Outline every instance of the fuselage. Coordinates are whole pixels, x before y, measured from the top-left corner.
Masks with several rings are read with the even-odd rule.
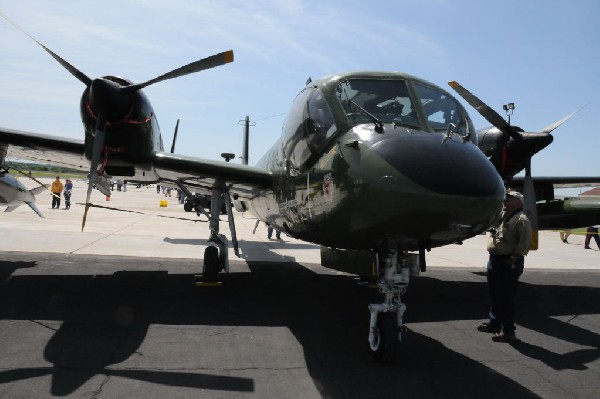
[[[251,211],[260,219],[297,238],[331,247],[349,249],[375,249],[390,245],[405,250],[425,249],[460,241],[478,234],[492,225],[500,213],[504,197],[504,185],[494,167],[476,145],[476,133],[466,111],[449,93],[428,82],[405,74],[372,72],[359,72],[327,77],[307,85],[296,98],[284,123],[281,137],[256,166],[272,172],[272,186],[249,198]],[[97,119],[96,103],[101,105],[108,116],[105,144],[106,173],[140,181],[156,181],[164,177],[157,175],[151,162],[152,153],[164,151],[156,116],[141,89],[124,97],[115,95],[119,106],[106,107],[113,97],[113,86],[127,86],[131,82],[117,77],[104,77],[98,86],[92,83],[93,97],[89,88],[82,94],[81,111],[86,133],[86,156],[90,159]]]
[[[498,218],[504,198],[504,185],[494,167],[472,141],[476,134],[466,112],[451,95],[431,83],[404,74],[364,72],[330,77],[311,83],[298,95],[284,124],[282,138],[257,165],[271,170],[274,176],[274,189],[272,194],[255,198],[252,202],[252,211],[261,219],[297,238],[336,248],[353,249],[377,249],[394,241],[400,249],[411,250],[435,247],[463,240],[485,231]]]

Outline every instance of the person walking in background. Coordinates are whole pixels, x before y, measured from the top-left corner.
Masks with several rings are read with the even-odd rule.
[[[57,175],[55,181],[53,181],[51,186],[52,204],[52,209],[59,209],[60,207],[61,196],[63,189],[63,185],[60,179]]]
[[[560,231],[560,238],[563,243],[568,243],[567,239],[571,234],[571,230],[562,230],[564,231]]]
[[[600,242],[599,231],[600,225],[595,225],[587,228],[587,229],[584,248],[587,249],[591,249],[589,245],[592,238],[594,239],[599,249],[600,249]]]
[[[272,239],[273,231],[274,229],[275,231],[277,240],[281,240],[281,232],[278,230],[273,228],[272,226],[268,225],[267,230],[268,235],[268,239]]]
[[[66,182],[64,187],[65,191],[64,190],[65,204],[65,209],[70,209],[71,201],[71,197],[73,186],[72,182],[70,179],[66,179]]]

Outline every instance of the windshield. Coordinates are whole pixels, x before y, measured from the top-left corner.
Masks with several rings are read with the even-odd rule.
[[[404,80],[364,79],[353,79],[342,81],[336,90],[337,96],[342,104],[347,117],[351,123],[367,123],[372,122],[374,117],[383,123],[392,123],[417,128],[421,126]]]
[[[445,93],[423,85],[418,83],[414,82],[414,89],[421,102],[424,114],[427,119],[428,124],[436,131],[447,131],[449,124],[452,123],[456,127],[452,131],[464,136],[467,132],[467,117],[462,113],[461,108],[456,100]]]

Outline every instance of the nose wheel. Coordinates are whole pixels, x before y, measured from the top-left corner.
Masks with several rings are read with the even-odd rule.
[[[378,283],[380,291],[383,295],[383,303],[369,304],[370,318],[370,327],[368,340],[370,353],[377,362],[384,365],[389,365],[394,360],[396,349],[404,331],[403,316],[407,306],[400,299],[406,292],[411,274],[418,275],[419,269],[419,257],[415,254],[399,253],[394,249],[389,249],[383,253],[381,259],[377,256],[377,265],[379,278]]]
[[[395,312],[384,312],[378,314],[376,324],[372,332],[373,338],[369,340],[369,345],[371,354],[376,361],[381,364],[388,365],[392,362],[396,349],[398,339],[397,338],[398,327],[397,326]]]

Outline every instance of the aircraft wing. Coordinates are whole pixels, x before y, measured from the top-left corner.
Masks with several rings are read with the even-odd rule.
[[[580,176],[570,176],[560,177],[556,176],[552,177],[538,177],[533,178],[534,185],[551,185],[555,188],[567,188],[590,187],[596,187],[600,186],[600,176],[592,176],[588,177]],[[524,177],[514,177],[512,180],[513,185],[522,186],[524,181]]]
[[[193,191],[210,192],[216,182],[225,184],[231,192],[245,198],[251,198],[264,190],[272,187],[273,178],[271,173],[263,169],[250,166],[210,160],[163,152],[155,152],[151,158],[151,164],[160,180],[165,180],[174,183],[178,180]],[[56,137],[10,129],[0,128],[0,145],[7,145],[7,155],[14,158],[29,160],[40,163],[66,167],[88,172],[90,163],[84,156],[84,140]],[[130,181],[137,181],[134,177]]]
[[[595,186],[600,186],[600,177],[584,177],[573,176],[569,177],[534,177],[533,181],[537,203],[538,228],[541,230],[560,230],[584,227],[600,223],[600,200],[595,198],[585,198],[581,197],[571,198],[555,198],[554,189],[559,188],[571,188]],[[523,188],[524,177],[514,177],[511,183],[511,188],[521,191]]]
[[[44,164],[48,164],[81,170],[86,173],[89,169],[89,162],[84,155],[84,141],[76,139],[57,137],[3,128],[0,127],[0,145],[7,145],[7,155],[14,158],[28,160]]]
[[[233,193],[245,198],[251,198],[272,187],[273,183],[273,174],[267,170],[246,165],[235,164],[227,162],[210,160],[168,153],[160,152],[155,154],[153,164],[157,175],[163,180],[174,182],[178,180],[191,189],[209,192],[215,184],[224,183]]]

